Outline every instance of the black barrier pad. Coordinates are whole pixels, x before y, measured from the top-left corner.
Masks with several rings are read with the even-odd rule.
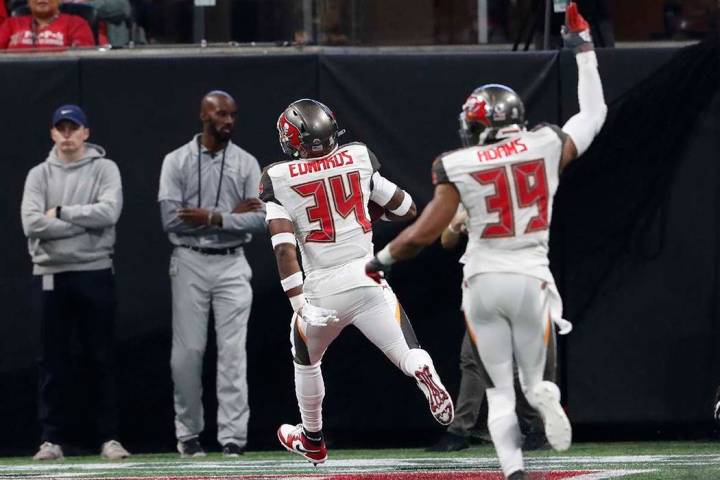
[[[401,54],[329,54],[320,56],[320,89],[325,100],[334,108],[343,127],[348,129],[347,139],[365,142],[377,154],[386,176],[409,190],[421,205],[431,199],[430,166],[435,157],[443,152],[459,148],[458,129],[458,116],[465,100],[475,87],[488,83],[503,83],[516,90],[525,101],[527,116],[531,125],[542,121],[554,123],[558,121],[558,72],[555,52],[536,53],[469,53]]]
[[[693,131],[692,141],[682,154],[668,194],[670,198],[666,212],[658,211],[635,243],[598,288],[598,296],[583,314],[576,328],[567,340],[567,370],[568,396],[571,418],[582,423],[605,422],[685,422],[710,420],[712,396],[719,377],[714,355],[720,340],[716,332],[717,317],[718,221],[720,214],[717,191],[720,175],[718,139],[720,120],[720,95],[717,95],[711,109],[699,119]]]

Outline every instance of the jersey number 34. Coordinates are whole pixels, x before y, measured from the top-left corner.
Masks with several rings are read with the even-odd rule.
[[[366,213],[360,178],[360,172],[353,171],[343,175],[332,176],[327,179],[329,185],[330,196],[325,181],[321,179],[294,186],[291,188],[302,197],[314,197],[314,204],[306,209],[309,222],[319,222],[319,229],[312,230],[305,237],[305,242],[335,242],[336,233],[333,209],[342,218],[347,218],[350,214],[354,214],[356,220],[365,233],[373,229]],[[349,192],[347,192],[343,180],[344,175],[347,179],[349,187]]]

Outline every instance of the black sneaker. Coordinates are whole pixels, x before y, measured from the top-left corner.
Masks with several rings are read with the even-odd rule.
[[[425,451],[434,452],[451,452],[463,450],[469,448],[469,443],[466,437],[447,432],[442,436],[437,443],[425,449]]]
[[[199,441],[198,437],[193,437],[183,441],[179,440],[177,444],[177,449],[182,457],[204,457],[206,454]]]
[[[222,449],[223,456],[228,457],[238,457],[245,453],[245,448],[240,446],[235,443],[230,442],[224,445]]]
[[[529,480],[530,478],[524,471],[520,470],[515,472],[514,472],[509,476],[506,478],[509,480]]]

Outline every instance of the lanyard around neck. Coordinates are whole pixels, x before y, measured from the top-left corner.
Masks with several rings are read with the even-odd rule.
[[[197,138],[197,144],[198,152],[197,156],[198,174],[198,204],[197,208],[201,208],[202,194],[201,183],[201,167],[202,147],[200,139],[200,135]],[[228,142],[223,149],[221,164],[220,176],[218,184],[215,203],[214,208],[218,207],[220,196],[223,179],[224,168],[225,164],[226,153],[229,142]]]

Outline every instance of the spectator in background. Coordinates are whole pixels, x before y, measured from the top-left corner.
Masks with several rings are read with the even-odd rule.
[[[131,41],[131,34],[129,26],[129,22],[132,14],[132,8],[129,0],[62,0],[62,4],[80,4],[89,5],[94,8],[98,32],[98,43],[102,45],[110,44],[114,47],[120,47],[125,46]],[[140,43],[145,43],[143,34]]]
[[[0,49],[54,49],[72,47],[93,46],[95,43],[91,28],[85,20],[79,17],[60,13],[59,6],[61,0],[29,0],[28,4],[32,15],[26,15],[8,18],[0,27]]]
[[[266,232],[264,205],[256,196],[260,178],[260,167],[255,157],[230,141],[235,126],[237,109],[234,99],[227,92],[211,91],[202,99],[200,115],[204,130],[187,143],[166,156],[162,166],[158,198],[163,226],[174,248],[170,262],[170,277],[172,293],[172,337],[171,368],[174,387],[175,425],[178,452],[184,457],[206,455],[198,438],[205,426],[202,399],[202,367],[211,307],[214,314],[217,345],[217,362],[218,440],[225,456],[240,456],[245,450],[249,412],[246,372],[246,337],[252,299],[251,279],[252,273],[242,246],[252,240],[252,235]]]
[[[118,441],[116,394],[113,358],[113,337],[115,310],[115,287],[112,258],[115,240],[115,226],[122,208],[121,174],[114,162],[105,158],[105,151],[100,147],[86,142],[90,132],[85,114],[77,105],[65,105],[58,108],[53,115],[50,133],[55,144],[46,161],[31,169],[26,179],[21,208],[22,226],[27,237],[35,276],[33,289],[41,309],[41,330],[39,366],[39,418],[42,429],[42,443],[34,460],[57,460],[63,458],[62,446],[70,434],[69,395],[74,387],[71,354],[73,341],[76,335],[89,360],[97,399],[97,433],[102,444],[101,456],[115,460],[127,457],[128,453]]]

